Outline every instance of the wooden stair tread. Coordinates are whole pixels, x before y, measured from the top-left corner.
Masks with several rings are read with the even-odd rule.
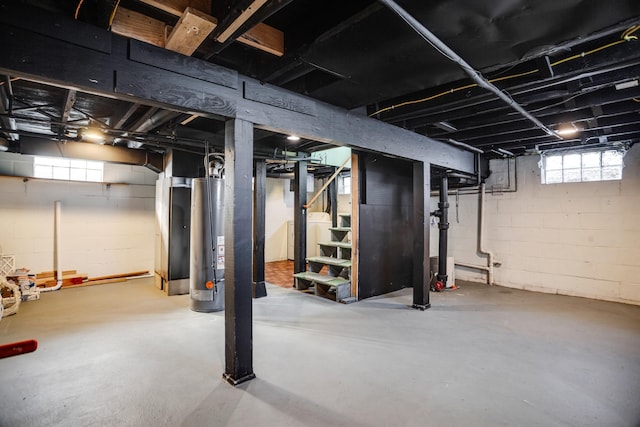
[[[321,256],[317,256],[315,257],[311,257],[307,258],[307,262],[312,262],[324,264],[341,267],[351,267],[351,260],[340,259],[331,257]]]
[[[306,271],[308,272],[303,272],[294,274],[295,278],[312,281],[321,284],[332,286],[338,286],[350,283],[350,281],[346,279],[339,277],[335,277]]]
[[[327,242],[318,242],[318,245],[325,246],[334,247],[347,248],[351,248],[351,243],[349,242],[344,242],[331,241]]]

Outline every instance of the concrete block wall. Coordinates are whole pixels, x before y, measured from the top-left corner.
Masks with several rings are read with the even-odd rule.
[[[487,182],[487,190],[497,189],[486,196],[485,225],[485,248],[495,253],[495,260],[502,265],[495,268],[495,283],[501,286],[635,304],[640,305],[640,190],[640,146],[636,146],[626,154],[622,181],[552,184],[544,185],[540,183],[539,156],[529,156],[517,158],[518,192],[497,192],[507,184],[507,160],[491,161],[492,175]],[[456,196],[450,195],[450,254],[455,261],[486,266],[486,258],[477,255],[478,207],[479,195],[461,195],[458,200],[458,219],[456,219]],[[466,268],[456,268],[456,279],[486,282],[486,273]],[[437,227],[431,226],[431,253],[437,253]],[[433,207],[437,205],[437,198],[432,198]]]
[[[31,176],[33,160],[31,156],[1,153],[0,160],[0,191],[0,244],[4,254],[15,254],[17,266],[29,268],[33,273],[53,270],[54,201],[59,200],[61,204],[61,263],[64,270],[74,269],[91,277],[145,270],[153,272],[153,262],[155,181],[158,175],[144,167],[113,164],[104,164],[104,180],[113,184],[71,182],[20,178],[6,175]]]

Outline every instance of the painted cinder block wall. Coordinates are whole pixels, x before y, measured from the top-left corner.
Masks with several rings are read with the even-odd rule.
[[[518,191],[509,193],[497,191],[507,186],[507,160],[491,161],[492,176],[488,179],[486,187],[489,192],[486,196],[485,233],[485,247],[495,253],[495,260],[502,265],[495,268],[495,281],[497,285],[528,290],[585,297],[640,305],[640,146],[635,146],[625,155],[622,181],[556,184],[544,185],[540,181],[539,156],[517,157]],[[478,206],[479,195],[460,195],[456,220],[456,196],[451,194],[449,255],[461,262],[486,266],[486,258],[477,255]],[[476,270],[456,267],[456,279],[486,282],[486,274]],[[437,227],[431,227],[431,251],[437,255]],[[433,207],[437,205],[437,198],[432,198]]]
[[[143,167],[104,163],[104,180],[113,184],[71,182],[31,179],[26,180],[18,177],[0,177],[0,244],[4,253],[15,255],[17,266],[29,268],[33,273],[53,270],[54,201],[59,200],[61,204],[61,265],[64,270],[76,270],[92,277],[145,270],[153,272],[154,242],[154,214],[155,182],[157,174]],[[31,156],[3,153],[0,157],[0,175],[14,175],[31,176],[33,171],[33,160]]]

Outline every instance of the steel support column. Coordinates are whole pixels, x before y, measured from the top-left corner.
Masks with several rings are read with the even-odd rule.
[[[254,235],[253,258],[253,298],[267,297],[267,293],[265,283],[265,224],[266,202],[266,160],[255,160],[254,185]]]
[[[429,292],[430,287],[429,272],[430,250],[429,246],[430,190],[430,174],[431,164],[424,162],[413,162],[413,228],[414,232],[413,269],[413,308],[424,310],[430,307]]]
[[[234,386],[255,377],[252,365],[252,270],[251,266],[252,254],[252,192],[253,150],[253,124],[246,121],[237,119],[227,121],[225,127],[225,280],[225,371],[223,379]]]
[[[307,202],[307,161],[301,160],[296,163],[294,171],[294,207],[295,211],[294,216],[294,273],[297,273],[306,271],[306,250],[307,218],[305,206]]]

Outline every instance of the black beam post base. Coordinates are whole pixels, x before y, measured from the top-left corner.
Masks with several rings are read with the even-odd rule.
[[[224,381],[233,386],[236,386],[253,379],[257,376],[253,373],[244,376],[237,379],[233,378],[230,374],[224,373],[222,377]]]
[[[266,286],[264,281],[261,281],[257,282],[253,282],[252,285],[252,294],[253,298],[259,298],[266,297],[267,293]]]

